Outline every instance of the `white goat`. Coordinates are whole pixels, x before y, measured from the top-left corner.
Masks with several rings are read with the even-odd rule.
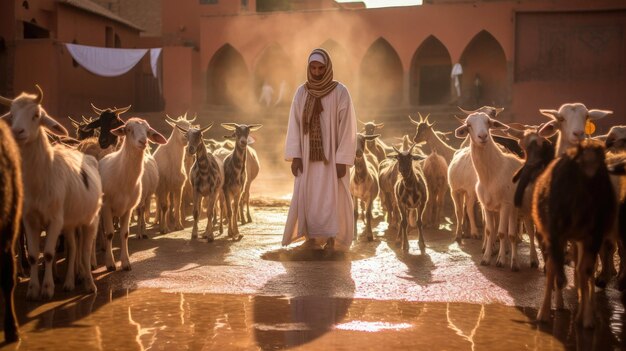
[[[122,269],[127,270],[131,269],[128,251],[128,238],[130,218],[133,209],[139,204],[142,190],[141,180],[144,169],[143,161],[148,140],[160,144],[165,144],[166,140],[163,136],[149,126],[146,121],[138,118],[130,118],[124,125],[110,131],[115,135],[124,139],[121,149],[106,156],[99,161],[99,168],[102,179],[103,198],[102,215],[107,242],[105,256],[105,263],[108,271],[115,271],[116,267],[112,251],[112,242],[114,234],[113,217],[120,217],[121,258]]]
[[[364,212],[365,232],[368,241],[373,241],[372,224],[372,209],[374,200],[378,197],[379,192],[378,175],[378,165],[371,161],[376,160],[376,155],[366,150],[366,145],[367,141],[372,141],[379,137],[379,134],[371,135],[365,135],[361,133],[357,133],[357,145],[354,166],[350,171],[350,191],[353,197],[354,213],[354,238],[356,241],[357,235],[357,227],[359,200],[362,202]]]
[[[160,227],[160,231],[163,235],[171,230],[170,219],[170,205],[169,205],[170,193],[172,195],[174,215],[174,230],[183,230],[181,211],[181,205],[182,189],[187,177],[184,168],[184,158],[185,148],[187,141],[177,126],[186,130],[190,128],[191,124],[195,119],[187,120],[186,114],[174,120],[167,116],[166,122],[173,128],[166,144],[158,147],[154,154],[159,170],[159,181],[156,193],[157,201],[157,217]]]
[[[504,266],[506,257],[505,237],[507,233],[511,243],[511,268],[514,272],[519,270],[519,265],[517,251],[517,210],[514,205],[513,201],[516,185],[510,181],[516,172],[522,165],[522,161],[511,154],[505,154],[497,147],[490,134],[490,129],[508,129],[506,125],[489,117],[485,112],[476,112],[469,115],[465,120],[464,125],[456,129],[455,133],[458,138],[464,138],[469,134],[471,140],[470,144],[471,156],[478,180],[476,187],[476,193],[485,211],[486,233],[488,240],[481,264],[489,266],[495,235],[496,214],[499,214],[498,234],[500,245],[496,266]]]
[[[73,233],[77,231],[80,235],[79,241],[81,254],[77,273],[84,279],[85,287],[89,292],[96,292],[96,287],[91,274],[90,263],[93,241],[95,237],[98,223],[98,214],[101,204],[101,181],[95,158],[61,145],[51,146],[44,130],[45,128],[58,135],[68,135],[67,130],[47,114],[40,104],[43,96],[41,89],[37,86],[39,92],[36,96],[23,93],[13,100],[0,97],[0,103],[10,106],[10,113],[2,117],[11,125],[11,129],[20,149],[24,189],[23,222],[26,231],[31,276],[28,287],[27,299],[50,298],[54,295],[54,282],[52,270],[57,240],[61,232],[68,233],[67,242],[69,246],[67,272],[64,290],[74,290],[76,253]],[[44,251],[45,269],[43,284],[40,289],[37,265],[39,254],[39,242],[42,229],[46,231],[47,235]]]

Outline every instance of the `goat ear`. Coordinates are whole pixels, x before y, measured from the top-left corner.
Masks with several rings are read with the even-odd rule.
[[[559,131],[558,126],[559,122],[557,120],[553,120],[549,122],[544,124],[539,128],[538,133],[541,137],[548,138],[554,135]]]
[[[167,142],[166,138],[161,134],[152,128],[150,128],[148,132],[148,139],[154,143],[161,144],[166,144]]]
[[[489,122],[490,129],[502,130],[503,129],[508,129],[509,127],[505,124],[501,122],[491,118],[490,117]]]
[[[513,183],[516,183],[519,179],[522,173],[522,171],[524,168],[525,167],[521,167],[521,168],[517,170],[515,174],[513,175],[512,180]]]
[[[52,118],[42,109],[41,120],[41,125],[48,129],[53,133],[60,136],[65,136],[69,135],[68,131],[60,124],[55,120]]]
[[[419,154],[413,154],[412,156],[412,160],[417,161],[423,160],[427,157],[425,155]]]
[[[247,143],[249,145],[251,145],[255,143],[256,139],[254,137],[250,136],[248,136]]]
[[[101,126],[99,117],[90,123],[82,127],[82,130],[85,131],[90,131],[96,128]]]
[[[262,126],[262,124],[252,124],[254,125],[249,125],[249,130],[251,131],[255,131],[259,130]]]
[[[591,120],[595,120],[603,118],[611,114],[613,114],[613,111],[607,110],[601,110],[593,109],[588,111],[588,116]]]
[[[468,129],[467,125],[465,125],[458,127],[455,131],[455,135],[456,137],[461,139],[465,138],[468,134]]]
[[[608,169],[608,170],[610,174],[619,175],[626,175],[626,163],[624,162],[622,162],[617,164],[609,166]]]
[[[376,129],[380,129],[384,127],[384,123],[379,123],[381,124],[375,124]]]
[[[110,133],[116,136],[120,137],[125,136],[126,132],[125,127],[125,125],[124,125],[117,128],[110,130]]]
[[[549,109],[540,109],[539,112],[545,116],[546,116],[556,120],[558,118],[559,114],[557,110]]]
[[[362,136],[367,140],[371,140],[370,141],[375,139],[381,136],[379,135],[381,134],[376,134],[372,135],[366,135]]]
[[[235,123],[221,123],[221,126],[227,130],[233,131],[236,130],[237,124]]]

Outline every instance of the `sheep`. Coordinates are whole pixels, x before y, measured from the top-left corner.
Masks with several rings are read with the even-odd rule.
[[[350,192],[353,196],[354,212],[354,239],[356,240],[357,236],[358,204],[360,199],[364,205],[365,217],[364,215],[365,228],[364,232],[368,241],[373,241],[372,224],[372,209],[373,203],[379,193],[378,174],[377,165],[372,163],[369,159],[376,157],[366,151],[366,142],[374,140],[380,136],[379,134],[371,135],[365,135],[361,133],[357,133],[357,145],[354,165],[351,169],[350,176]]]
[[[174,211],[174,230],[182,230],[181,201],[183,185],[187,178],[184,168],[184,151],[187,141],[177,126],[186,130],[190,128],[191,124],[196,118],[188,120],[186,114],[179,117],[175,120],[167,116],[166,122],[173,128],[166,144],[158,147],[154,153],[154,157],[157,162],[159,173],[159,180],[156,193],[157,203],[157,217],[159,224],[161,233],[164,234],[171,230],[170,206],[169,203],[171,193],[173,202],[172,206]]]
[[[423,167],[423,171],[428,187],[429,199],[426,205],[425,215],[425,219],[424,223],[426,227],[433,227],[437,229],[441,218],[441,214],[444,208],[444,200],[448,188],[447,184],[448,182],[447,175],[448,165],[443,157],[434,151],[424,160]]]
[[[184,134],[188,141],[187,149],[190,155],[195,155],[195,161],[191,168],[189,179],[192,185],[193,193],[193,216],[194,222],[192,230],[192,239],[197,239],[199,210],[201,209],[201,202],[203,197],[208,197],[207,216],[207,224],[205,232],[208,242],[214,241],[213,228],[213,215],[216,202],[221,194],[224,181],[224,168],[222,160],[208,153],[202,138],[204,133],[213,126],[211,124],[201,129],[193,127],[187,130],[178,127]]]
[[[78,266],[78,273],[82,278],[88,293],[97,291],[90,270],[91,251],[98,224],[98,214],[101,204],[102,185],[95,158],[61,145],[51,146],[44,132],[44,127],[57,135],[67,135],[67,130],[46,113],[41,104],[43,93],[37,85],[38,93],[34,95],[23,93],[13,100],[5,98],[0,99],[0,103],[11,106],[11,112],[3,117],[9,122],[21,154],[24,191],[23,222],[27,239],[31,275],[27,291],[27,299],[50,298],[54,295],[54,283],[52,268],[57,241],[61,232],[73,234],[77,228],[80,235],[80,260]],[[67,235],[69,248],[68,268],[64,286],[65,290],[74,290],[76,250],[72,248],[74,235]],[[38,274],[37,263],[39,256],[39,240],[42,229],[46,231],[47,235],[44,251],[45,271],[41,289]],[[28,170],[29,176],[24,176],[24,170]]]
[[[112,242],[114,234],[113,216],[120,217],[121,261],[123,270],[131,270],[128,249],[128,237],[131,212],[139,204],[142,190],[141,180],[144,169],[144,156],[148,141],[164,145],[167,141],[162,135],[150,127],[146,121],[138,118],[130,118],[124,125],[110,131],[114,135],[118,137],[124,137],[121,149],[106,156],[99,161],[99,168],[102,179],[103,200],[102,215],[107,242],[105,256],[105,264],[108,271],[115,271],[116,267],[112,252]]]
[[[481,261],[481,265],[489,265],[495,236],[494,226],[498,217],[499,221],[497,232],[500,239],[500,246],[496,266],[500,267],[504,265],[506,258],[505,237],[508,233],[511,245],[511,268],[514,272],[519,270],[519,265],[517,251],[517,210],[513,203],[515,185],[510,181],[515,173],[522,165],[522,161],[512,154],[504,153],[497,147],[490,134],[490,129],[508,129],[506,125],[490,117],[485,112],[476,112],[469,115],[464,121],[463,125],[455,129],[455,135],[459,138],[465,138],[469,133],[470,139],[470,153],[478,181],[476,185],[476,194],[483,207],[485,215],[487,242],[484,255]]]
[[[7,124],[0,117],[0,202],[3,206],[0,206],[0,283],[4,301],[4,334],[6,343],[16,342],[19,338],[17,321],[15,314],[13,293],[16,282],[16,265],[14,249],[16,240],[19,234],[20,222],[22,214],[23,191],[21,167],[18,147]]]
[[[593,327],[593,312],[592,301],[594,290],[592,279],[597,254],[613,223],[616,212],[616,202],[605,161],[605,150],[601,142],[592,139],[582,140],[579,145],[566,150],[559,158],[555,159],[537,179],[533,196],[532,212],[534,221],[547,252],[546,271],[546,283],[543,301],[537,315],[538,321],[547,321],[550,316],[552,288],[556,289],[557,297],[557,308],[561,308],[563,304],[561,290],[566,282],[564,267],[564,253],[566,242],[571,241],[576,245],[578,253],[576,268],[579,306],[576,317],[577,321],[587,328]]]
[[[152,196],[156,191],[158,185],[159,177],[158,166],[153,156],[147,152],[146,153],[143,160],[144,170],[141,180],[141,192],[140,201],[137,206],[138,228],[137,238],[149,238],[145,233],[146,229],[146,214],[149,214],[150,210],[150,205]]]
[[[588,109],[583,103],[564,103],[558,110],[546,109],[540,109],[541,114],[550,118],[550,121],[542,125],[541,129],[539,129],[539,135],[547,138],[558,133],[556,152],[556,156],[561,156],[567,149],[578,144],[584,138],[585,130],[585,124],[589,121],[597,120],[606,117],[614,112],[608,110]]]
[[[394,193],[400,216],[401,221],[396,240],[400,240],[401,250],[407,254],[409,250],[408,233],[408,225],[409,211],[413,209],[417,210],[418,245],[422,254],[425,254],[425,244],[423,236],[422,217],[426,202],[428,201],[428,194],[424,176],[420,170],[413,167],[413,160],[424,160],[424,156],[411,154],[415,145],[414,143],[408,150],[401,152],[394,147],[396,153],[394,156],[398,162],[398,169],[401,176],[397,181],[394,188]]]
[[[236,139],[235,148],[224,160],[224,178],[223,191],[228,222],[228,235],[235,241],[241,240],[243,236],[239,234],[237,223],[237,219],[238,209],[244,185],[245,185],[247,176],[246,171],[247,148],[248,138],[250,131],[256,131],[263,126],[259,124],[250,125],[231,123],[221,123],[222,127],[228,130],[233,131]]]

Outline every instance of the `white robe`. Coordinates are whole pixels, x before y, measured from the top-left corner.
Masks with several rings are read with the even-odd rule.
[[[353,227],[354,223],[353,206],[349,188],[349,168],[343,178],[337,179],[336,164],[345,164],[351,167],[354,163],[356,147],[356,118],[350,95],[345,86],[340,83],[331,93],[321,99],[323,110],[320,117],[324,150],[328,164],[321,161],[309,162],[309,134],[303,135],[302,115],[307,93],[304,86],[300,86],[295,93],[290,113],[284,155],[286,160],[290,161],[294,158],[301,158],[303,162],[303,173],[295,178],[293,194],[285,227],[282,244],[286,246],[304,236],[308,238],[324,238],[335,237],[336,247],[346,249],[350,247],[353,237]]]

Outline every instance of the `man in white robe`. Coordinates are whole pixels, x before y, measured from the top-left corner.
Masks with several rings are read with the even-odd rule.
[[[354,218],[352,200],[349,189],[349,176],[348,167],[354,164],[356,145],[356,116],[349,92],[343,84],[332,80],[332,63],[327,52],[322,49],[315,49],[308,58],[307,81],[297,89],[292,104],[289,118],[285,149],[285,159],[292,162],[292,172],[295,177],[293,195],[284,232],[282,244],[287,245],[304,237],[308,240],[300,247],[310,249],[333,249],[341,251],[348,250],[352,242]]]

